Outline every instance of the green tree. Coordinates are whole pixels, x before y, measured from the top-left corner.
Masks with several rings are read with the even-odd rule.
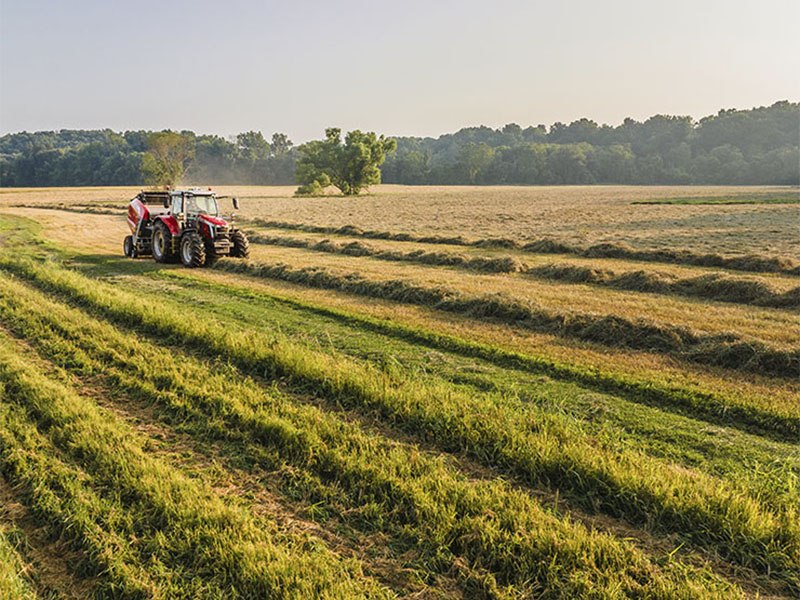
[[[469,143],[463,146],[459,153],[458,162],[462,165],[467,177],[469,184],[476,184],[478,176],[491,165],[494,158],[494,149],[484,142],[479,143]]]
[[[152,132],[147,139],[147,151],[142,161],[142,173],[147,184],[155,186],[174,185],[182,178],[194,156],[194,144],[192,139],[172,131]]]
[[[272,153],[276,156],[281,156],[287,154],[293,146],[293,144],[286,134],[277,132],[272,135],[271,148],[272,146]]]
[[[373,132],[366,133],[356,130],[347,133],[343,142],[341,136],[341,130],[337,128],[328,128],[325,132],[325,139],[306,143],[299,147],[300,156],[297,163],[296,176],[299,185],[297,195],[319,195],[329,184],[337,188],[345,195],[356,195],[369,186],[380,183],[381,179],[380,165],[384,162],[387,154],[396,150],[396,143],[394,139],[378,136]]]
[[[238,134],[236,140],[236,144],[239,155],[244,161],[254,162],[258,160],[263,160],[269,157],[271,153],[271,147],[261,132],[255,131],[246,132]]]

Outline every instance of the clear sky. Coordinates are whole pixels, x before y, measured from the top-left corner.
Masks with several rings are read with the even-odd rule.
[[[340,1],[198,0],[0,0],[0,133],[62,128],[185,129],[228,136],[244,130],[285,131],[296,143],[322,136],[325,126],[373,130],[391,135],[436,135],[466,126],[566,122],[585,116],[602,123],[619,124],[627,115],[640,120],[656,113],[704,116],[723,108],[747,108],[800,98],[800,0],[638,0],[529,0],[344,0]]]

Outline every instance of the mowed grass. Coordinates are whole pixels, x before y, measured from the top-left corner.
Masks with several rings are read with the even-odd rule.
[[[0,366],[4,387],[0,452],[4,472],[11,481],[26,488],[32,508],[87,553],[86,568],[100,576],[102,593],[132,598],[157,596],[182,597],[253,597],[278,595],[301,597],[318,594],[327,597],[389,597],[374,583],[359,578],[358,571],[341,563],[323,549],[278,531],[275,526],[231,507],[193,481],[144,452],[144,441],[114,416],[82,397],[60,378],[47,375],[47,368],[5,335],[0,342]]]
[[[555,483],[561,490],[576,489],[575,498],[598,503],[612,514],[620,513],[638,524],[656,518],[657,526],[688,536],[687,540],[704,547],[709,544],[730,560],[755,569],[785,573],[787,583],[794,581],[796,512],[792,505],[782,506],[775,513],[710,480],[704,480],[698,472],[689,477],[678,470],[667,476],[662,465],[651,465],[638,454],[626,459],[616,451],[606,457],[592,441],[581,442],[577,430],[542,415],[536,434],[529,433],[529,416],[501,408],[502,400],[484,395],[475,399],[445,387],[412,380],[390,383],[397,378],[340,360],[330,360],[287,343],[258,348],[239,334],[216,329],[214,325],[187,324],[170,316],[170,311],[97,286],[90,290],[71,274],[22,266],[15,270],[96,309],[102,314],[123,323],[138,324],[156,336],[170,336],[184,345],[204,349],[214,355],[223,353],[242,368],[289,377],[298,384],[335,397],[342,403],[369,406],[391,421],[408,424],[408,430],[428,431],[447,450],[461,449],[491,465],[502,466],[532,482]],[[448,400],[431,405],[430,397]]]
[[[797,380],[769,371],[712,367],[639,343],[620,347],[613,337],[589,340],[520,328],[520,322],[483,312],[444,313],[424,300],[431,290],[447,288],[461,300],[492,295],[496,307],[509,300],[565,316],[577,314],[733,342],[737,340],[792,353],[796,309],[757,307],[756,296],[718,303],[674,289],[631,290],[599,280],[577,282],[544,273],[543,267],[600,265],[605,277],[660,270],[664,281],[680,282],[716,272],[703,267],[532,252],[515,247],[451,245],[364,238],[270,229],[265,234],[304,242],[266,244],[250,266],[224,260],[219,270],[188,270],[119,258],[118,190],[87,190],[96,205],[73,196],[66,204],[79,211],[18,209],[31,220],[0,216],[0,373],[5,386],[0,466],[15,495],[50,533],[68,541],[79,557],[70,570],[100,594],[139,597],[533,597],[793,597],[800,592],[800,421]],[[726,272],[721,281],[746,279],[773,300],[797,287],[791,275]],[[341,280],[367,287],[401,281],[421,299],[415,305],[396,295],[374,298],[355,287],[313,284]],[[242,189],[261,205],[282,206],[283,195]],[[381,189],[362,201],[376,205],[403,190]],[[211,470],[227,474],[218,485],[205,483]],[[37,583],[35,562],[20,581]],[[30,192],[34,202],[53,203],[46,193]],[[456,201],[449,191],[435,201]],[[339,226],[335,217],[319,226]]]
[[[24,305],[34,301],[41,309],[18,321],[15,332],[32,338],[47,356],[82,372],[101,370],[114,380],[114,385],[172,406],[182,420],[195,419],[200,427],[234,439],[245,433],[295,467],[296,486],[304,482],[303,471],[319,479],[315,505],[322,511],[330,496],[351,504],[350,511],[359,510],[361,519],[393,536],[413,536],[429,570],[454,568],[452,561],[468,561],[460,567],[467,579],[470,565],[477,573],[471,577],[494,595],[514,595],[538,589],[545,593],[568,597],[621,587],[626,593],[668,597],[672,594],[704,594],[722,583],[699,571],[691,574],[706,583],[685,587],[683,567],[665,565],[663,574],[634,550],[608,536],[593,534],[568,520],[556,520],[528,497],[499,481],[470,481],[440,459],[434,460],[408,445],[384,444],[331,416],[246,381],[242,386],[209,369],[203,377],[203,367],[190,357],[178,356],[180,367],[165,364],[163,352],[73,310],[68,310],[25,290],[16,299],[18,315]],[[597,570],[610,559],[615,566],[606,573]],[[295,354],[295,361],[307,362],[311,357]],[[723,584],[717,591],[736,592]],[[42,328],[50,320],[51,333]],[[560,541],[554,545],[551,535]]]

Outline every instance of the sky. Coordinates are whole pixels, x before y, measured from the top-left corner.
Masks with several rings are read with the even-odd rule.
[[[183,0],[0,0],[0,134],[25,130],[90,129],[185,129],[228,136],[250,130],[287,133],[295,143],[322,137],[326,127],[357,128],[392,135],[434,136],[474,125],[567,123],[582,117],[614,125],[629,117],[642,120],[654,114],[705,116],[724,108],[750,108],[784,100],[800,101],[800,0],[637,0],[484,0],[331,0],[327,1]]]

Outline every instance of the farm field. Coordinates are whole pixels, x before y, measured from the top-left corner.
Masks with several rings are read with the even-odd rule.
[[[290,188],[216,188],[241,199],[240,223],[252,239],[250,260],[223,259],[211,269],[193,269],[122,257],[126,204],[137,188],[2,189],[0,195],[0,598],[314,598],[797,598],[800,593],[800,222],[796,188],[638,187],[483,188],[378,186],[365,197],[295,199]]]

